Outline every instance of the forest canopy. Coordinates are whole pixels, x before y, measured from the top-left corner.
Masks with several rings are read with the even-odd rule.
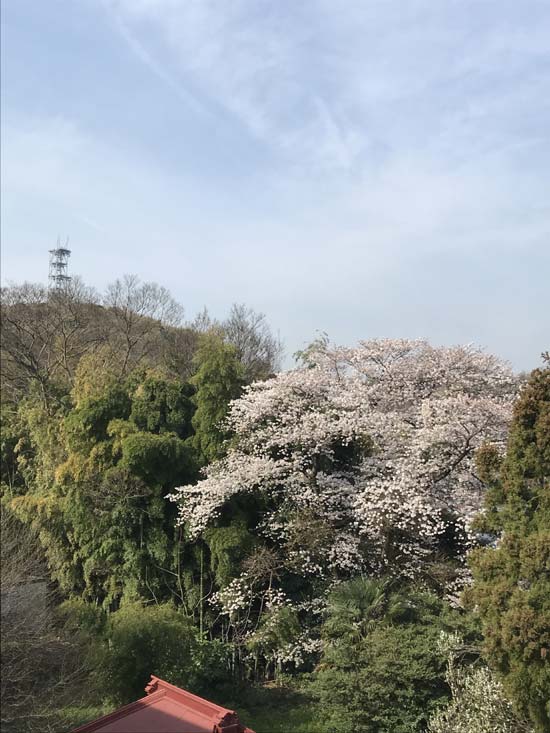
[[[263,315],[240,303],[220,322],[204,312],[190,322],[166,288],[126,275],[100,295],[76,279],[60,292],[29,284],[7,288],[2,293],[2,507],[7,535],[19,550],[2,581],[2,594],[29,580],[28,560],[48,589],[41,625],[17,647],[9,646],[16,627],[9,617],[2,638],[11,665],[23,664],[37,648],[74,699],[84,674],[90,682],[81,703],[104,709],[136,699],[151,672],[226,704],[268,694],[273,682],[293,696],[305,716],[302,731],[440,732],[457,719],[472,727],[472,700],[488,694],[494,713],[471,733],[546,730],[550,720],[548,534],[550,369],[546,363],[528,378],[517,376],[504,361],[472,346],[434,347],[424,340],[367,339],[352,347],[336,346],[321,338],[299,354],[295,368],[281,372],[282,346]],[[37,730],[76,724],[78,715],[48,708],[32,675],[20,678]],[[29,721],[8,688],[2,714],[8,730],[28,730]]]

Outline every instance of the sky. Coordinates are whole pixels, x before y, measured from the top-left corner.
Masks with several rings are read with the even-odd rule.
[[[2,0],[2,282],[47,281],[49,248],[69,236],[71,272],[99,290],[126,272],[166,286],[183,305],[190,320],[206,306],[214,317],[223,318],[234,301],[263,312],[284,342],[289,367],[294,353],[325,331],[334,343],[350,345],[372,337],[428,338],[434,344],[474,343],[510,361],[516,370],[539,366],[541,351],[550,348],[550,1],[542,0],[115,0]]]

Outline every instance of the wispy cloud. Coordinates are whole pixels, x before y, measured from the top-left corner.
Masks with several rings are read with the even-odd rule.
[[[249,132],[299,164],[317,170],[347,171],[373,164],[373,151],[424,150],[427,156],[447,154],[459,161],[493,148],[496,134],[504,149],[511,137],[534,134],[533,122],[526,122],[521,111],[530,100],[549,108],[539,95],[550,82],[549,42],[550,6],[531,0],[521,6],[510,2],[459,3],[425,0],[404,4],[399,0],[345,3],[345,7],[325,0],[311,0],[305,3],[208,0],[177,2],[170,0],[106,0],[118,18],[124,18],[127,37],[150,60],[146,47],[153,35],[161,39],[164,57],[153,65],[161,77],[191,81],[196,89],[240,120]],[[537,14],[537,28],[525,24],[526,4]]]
[[[127,23],[123,21],[123,16],[116,8],[110,0],[102,0],[103,5],[109,14],[115,27],[122,38],[131,50],[153,74],[157,76],[178,98],[182,102],[189,107],[196,113],[203,115],[207,114],[205,107],[169,73],[166,67],[157,61],[152,54],[131,30]]]

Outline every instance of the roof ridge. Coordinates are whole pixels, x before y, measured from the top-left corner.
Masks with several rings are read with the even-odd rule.
[[[151,680],[145,688],[147,694],[154,694],[163,689],[168,696],[182,702],[197,712],[205,717],[210,717],[215,722],[219,723],[225,718],[229,719],[237,716],[235,711],[216,704],[204,698],[171,684],[151,674]]]

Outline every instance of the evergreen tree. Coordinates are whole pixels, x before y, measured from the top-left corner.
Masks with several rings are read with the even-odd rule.
[[[550,731],[550,364],[532,373],[516,404],[508,444],[507,454],[500,467],[494,450],[487,449],[481,453],[478,462],[482,477],[489,481],[491,487],[487,497],[487,512],[482,521],[483,529],[501,535],[496,546],[477,551],[470,560],[475,580],[470,598],[477,607],[483,624],[487,660],[501,675],[505,688],[520,712],[532,720],[537,731]]]

